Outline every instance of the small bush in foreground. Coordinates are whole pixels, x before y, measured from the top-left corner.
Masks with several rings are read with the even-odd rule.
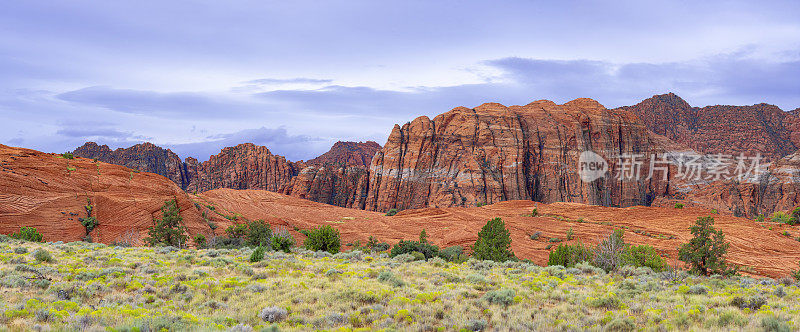
[[[326,251],[332,254],[338,253],[341,247],[339,231],[329,225],[325,225],[318,228],[309,230],[304,230],[303,232],[307,237],[304,243],[304,245],[307,249],[315,251]]]
[[[259,315],[261,319],[267,322],[273,323],[282,321],[287,317],[288,313],[286,309],[281,308],[273,306],[274,307],[267,307],[262,310]]]
[[[657,272],[665,271],[667,267],[667,263],[652,246],[646,245],[633,245],[627,247],[623,256],[623,261],[625,265],[632,265],[638,267],[648,267]]]
[[[598,244],[595,250],[595,265],[607,271],[613,271],[624,265],[623,256],[627,247],[624,241],[624,231],[621,229],[616,229],[609,237]]]
[[[197,248],[205,248],[207,244],[206,241],[207,243],[206,237],[202,234],[197,234],[193,239],[194,243]]]
[[[560,265],[566,267],[572,267],[581,262],[589,262],[593,260],[592,250],[581,243],[574,245],[559,244],[557,248],[549,253],[548,265]]]
[[[514,303],[514,299],[516,295],[515,290],[508,288],[487,292],[484,296],[484,299],[491,304],[499,304],[503,305],[508,306]]]
[[[48,251],[45,250],[40,248],[34,251],[34,257],[37,261],[42,262],[52,263],[54,260]]]
[[[258,262],[262,260],[263,260],[264,255],[265,251],[265,247],[261,246],[258,246],[251,254],[249,258],[250,262]]]
[[[477,259],[481,260],[506,261],[515,257],[510,248],[511,241],[510,232],[506,229],[505,224],[501,218],[494,218],[486,223],[478,235],[478,239],[473,246],[473,256]]]
[[[428,259],[439,256],[439,247],[432,244],[428,242],[423,236],[424,233],[421,232],[420,239],[426,241],[411,241],[401,240],[399,243],[392,247],[390,254],[390,257],[395,257],[399,255],[406,254],[411,254],[418,253],[424,256],[424,259]]]
[[[10,235],[10,237],[21,240],[35,242],[43,242],[43,236],[38,232],[36,228],[32,227],[22,227],[18,233],[14,233]]]
[[[278,228],[273,231],[270,243],[273,250],[289,253],[292,247],[295,243],[294,239],[285,228]]]
[[[269,224],[260,219],[251,222],[247,224],[246,233],[246,241],[247,245],[253,246],[257,246],[266,245],[270,243],[270,239],[272,235],[272,232]]]

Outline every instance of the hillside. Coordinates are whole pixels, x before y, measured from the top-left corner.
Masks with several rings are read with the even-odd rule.
[[[426,230],[429,240],[442,247],[458,245],[468,247],[474,243],[482,226],[491,218],[501,217],[511,232],[513,250],[519,257],[529,259],[538,264],[546,264],[553,238],[565,239],[568,228],[574,229],[576,239],[563,242],[595,244],[612,233],[615,228],[627,229],[625,238],[628,243],[652,245],[662,253],[676,258],[678,246],[692,238],[689,229],[700,216],[712,215],[708,208],[641,207],[618,208],[593,206],[575,203],[560,203],[546,204],[527,201],[507,201],[481,207],[428,208],[404,211],[391,218],[380,213],[331,206],[266,191],[218,189],[194,196],[199,202],[211,205],[227,214],[238,213],[248,219],[264,219],[275,225],[285,226],[297,239],[304,237],[293,229],[307,229],[329,224],[341,232],[344,243],[366,243],[370,235],[393,244],[402,239],[415,240],[422,229]],[[749,266],[755,274],[776,277],[786,276],[800,262],[800,249],[795,238],[800,236],[800,227],[774,223],[759,223],[743,218],[723,214],[714,215],[717,227],[725,233],[726,239],[731,242],[730,261],[734,263]],[[535,217],[525,216],[536,207],[541,216]],[[529,237],[537,232],[541,235],[534,241]],[[783,231],[789,232],[790,236],[781,235]]]
[[[18,231],[23,225],[37,228],[47,241],[80,241],[86,236],[85,228],[77,219],[87,217],[86,205],[92,205],[92,214],[100,223],[90,234],[92,241],[107,243],[127,241],[140,244],[139,239],[147,235],[147,228],[152,226],[153,217],[160,217],[160,209],[166,200],[177,200],[185,224],[190,234],[211,234],[211,229],[191,200],[176,184],[162,176],[133,170],[126,167],[99,162],[84,158],[66,159],[57,154],[50,154],[31,150],[0,145],[0,233],[7,234]]]

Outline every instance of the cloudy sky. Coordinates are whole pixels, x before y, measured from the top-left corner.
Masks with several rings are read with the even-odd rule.
[[[431,1],[427,0],[379,1],[84,1],[5,1],[0,12],[0,113],[4,122],[0,143],[62,153],[90,140],[120,148],[147,140],[172,149],[183,157],[193,156],[203,160],[223,147],[251,141],[295,160],[311,158],[327,150],[337,140],[374,140],[383,145],[393,124],[407,122],[420,115],[434,116],[457,106],[473,107],[489,101],[512,105],[545,98],[561,103],[580,97],[592,97],[610,108],[634,103],[658,93],[675,92],[693,105],[772,103],[788,111],[800,106],[800,1]]]

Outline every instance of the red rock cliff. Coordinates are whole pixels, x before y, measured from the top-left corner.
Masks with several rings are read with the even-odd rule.
[[[403,209],[427,207],[465,206],[517,199],[534,200],[544,202],[568,201],[610,206],[648,205],[655,196],[667,194],[667,183],[658,180],[625,182],[609,176],[591,183],[581,182],[577,172],[578,155],[583,151],[592,150],[604,156],[659,153],[663,150],[633,113],[621,110],[609,110],[592,99],[578,99],[562,105],[547,101],[537,101],[524,106],[507,107],[494,103],[484,104],[474,109],[459,107],[433,118],[420,117],[402,126],[395,126],[385,145],[372,160],[366,209],[384,211],[392,208]]]
[[[691,106],[674,93],[654,96],[635,105],[619,108],[635,113],[650,130],[702,153],[712,154],[719,153],[734,155],[742,153],[753,155],[758,153],[770,159],[775,160],[794,152],[800,144],[800,118],[790,112],[785,112],[776,106],[762,103],[750,106],[735,106],[719,105],[700,108]]]

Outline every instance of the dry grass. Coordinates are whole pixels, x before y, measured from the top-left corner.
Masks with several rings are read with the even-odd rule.
[[[575,268],[544,267],[518,262],[496,263],[471,260],[459,265],[440,260],[401,262],[377,253],[348,252],[335,255],[298,250],[290,254],[268,252],[262,262],[249,263],[250,250],[178,250],[170,248],[125,248],[86,243],[38,244],[1,238],[0,247],[0,314],[0,326],[13,330],[47,329],[70,330],[78,329],[124,331],[173,330],[258,330],[274,326],[282,330],[406,330],[423,331],[446,330],[602,330],[606,329],[687,330],[759,330],[766,326],[783,326],[796,330],[800,307],[798,286],[777,284],[774,280],[739,277],[728,279],[690,277],[674,279],[648,270],[624,268],[620,274],[608,274],[586,265]],[[39,248],[48,251],[54,261],[37,261],[32,254]]]

